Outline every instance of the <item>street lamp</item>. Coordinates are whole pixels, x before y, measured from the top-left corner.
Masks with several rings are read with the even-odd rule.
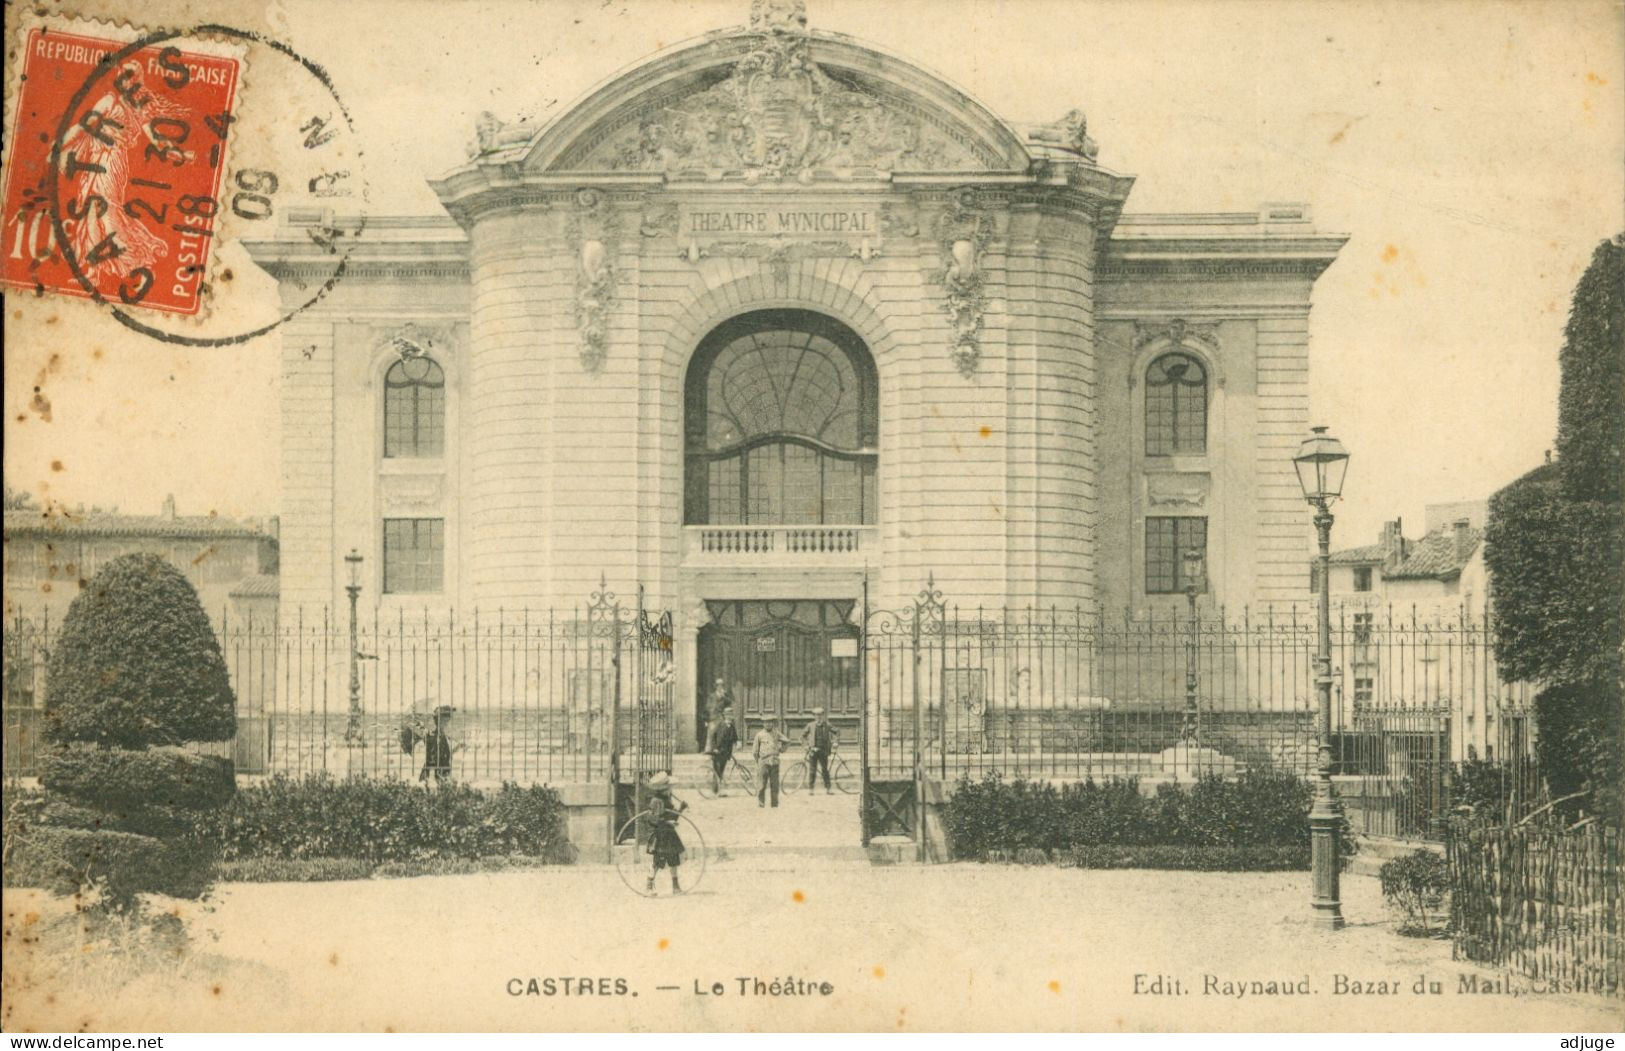
[[[359,672],[358,620],[357,605],[361,590],[361,570],[363,558],[353,547],[343,560],[347,563],[348,579],[346,590],[349,600],[349,639],[350,643],[348,716],[344,739],[349,748],[364,747],[361,723],[361,688]]]
[[[1349,456],[1343,445],[1322,427],[1312,427],[1312,435],[1303,441],[1294,462],[1304,497],[1315,510],[1314,522],[1318,535],[1318,644],[1316,662],[1316,682],[1318,697],[1318,772],[1309,819],[1312,853],[1312,906],[1316,924],[1331,930],[1344,926],[1340,903],[1339,842],[1342,811],[1333,794],[1331,736],[1331,672],[1329,578],[1330,529],[1334,520],[1328,507],[1340,496]]]
[[[1194,748],[1198,741],[1197,666],[1198,635],[1197,597],[1205,588],[1203,551],[1191,547],[1183,553],[1185,588],[1188,601],[1189,623],[1186,650],[1186,697],[1181,739],[1190,748]]]

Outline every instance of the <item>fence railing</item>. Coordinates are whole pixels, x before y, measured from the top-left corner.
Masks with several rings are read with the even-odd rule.
[[[421,735],[440,705],[455,708],[446,728],[453,743],[452,777],[471,782],[607,782],[617,756],[629,772],[648,742],[651,709],[656,711],[669,738],[671,683],[669,627],[663,651],[646,644],[649,621],[637,606],[620,604],[606,591],[587,604],[566,610],[508,611],[468,615],[368,611],[360,620],[352,643],[347,618],[297,616],[290,620],[221,618],[216,631],[236,698],[237,735],[230,744],[204,747],[233,755],[239,774],[334,772],[409,778],[420,776],[425,756]],[[48,656],[57,636],[56,625],[16,618],[7,627],[5,682],[5,764],[11,776],[30,776],[37,766]],[[359,688],[352,703],[350,684],[353,650]]]
[[[1049,778],[1176,777],[1269,768],[1309,775],[1316,764],[1315,619],[1307,609],[1110,617],[1082,609],[960,609],[936,597],[901,610],[869,610],[865,618],[865,758],[874,780],[901,782],[921,772],[943,780],[990,773]],[[444,704],[453,706],[454,777],[476,781],[597,781],[608,776],[617,739],[623,756],[638,752],[636,699],[658,671],[667,697],[696,669],[664,667],[641,650],[638,661],[617,660],[615,639],[628,650],[638,621],[636,608],[601,596],[571,609],[450,613],[363,610],[355,639],[360,690],[351,715],[348,611],[267,618],[220,616],[216,630],[236,694],[239,732],[230,749],[242,773],[333,771],[416,777],[423,750],[402,751],[400,726]],[[1438,837],[1442,817],[1455,805],[1460,764],[1476,759],[1521,760],[1531,754],[1530,690],[1498,682],[1487,623],[1462,615],[1448,622],[1360,610],[1338,614],[1332,626],[1334,685],[1332,722],[1337,784],[1355,830],[1373,835]],[[5,759],[7,772],[27,777],[35,766],[48,655],[57,625],[19,615],[7,626],[5,652]],[[1515,795],[1534,799],[1539,779],[1526,763]]]
[[[1318,763],[1318,705],[1314,677],[1318,627],[1311,611],[1287,609],[1228,618],[1199,609],[1193,614],[1111,618],[1084,609],[961,609],[928,586],[914,606],[866,613],[867,759],[872,782],[898,782],[911,778],[917,763],[923,776],[947,780],[998,773],[1007,777],[1181,779],[1267,768],[1309,776]],[[1377,835],[1437,838],[1451,807],[1454,767],[1465,761],[1530,755],[1529,689],[1498,681],[1488,625],[1462,615],[1447,624],[1360,611],[1337,615],[1332,626],[1334,776],[1356,831]]]
[[[1446,843],[1450,883],[1454,958],[1513,968],[1537,982],[1543,992],[1625,993],[1625,897],[1622,893],[1621,831],[1594,822],[1572,830],[1543,824],[1494,826],[1462,823],[1453,827]]]

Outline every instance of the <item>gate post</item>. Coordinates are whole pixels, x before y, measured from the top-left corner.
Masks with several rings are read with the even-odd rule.
[[[869,705],[868,674],[869,652],[868,647],[869,581],[866,567],[862,587],[862,604],[859,622],[858,657],[860,664],[860,699],[859,722],[860,756],[860,833],[862,846],[867,848],[871,841],[869,747]]]

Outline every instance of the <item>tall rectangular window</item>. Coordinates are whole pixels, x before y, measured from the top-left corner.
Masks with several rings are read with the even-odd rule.
[[[1363,566],[1354,568],[1354,591],[1359,592],[1368,592],[1372,590],[1373,571],[1371,567]]]
[[[1205,517],[1147,517],[1145,531],[1145,589],[1148,594],[1184,592],[1188,582],[1184,556],[1185,551],[1196,550],[1206,559],[1207,521]],[[1199,588],[1203,582],[1196,580]]]
[[[383,569],[384,573],[383,592],[393,594],[432,593],[442,591],[444,519],[432,518],[384,519]]]

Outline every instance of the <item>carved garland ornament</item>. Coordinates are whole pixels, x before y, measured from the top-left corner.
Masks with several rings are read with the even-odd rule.
[[[398,326],[374,329],[373,345],[376,351],[387,350],[395,354],[404,364],[427,357],[441,357],[450,352],[452,341],[451,327],[443,325],[423,325],[410,320]]]
[[[608,350],[608,312],[615,299],[615,275],[611,260],[615,246],[617,225],[615,213],[598,190],[587,188],[576,193],[576,209],[571,218],[571,241],[576,247],[576,319],[580,340],[580,360],[585,371],[596,372],[601,368]]]
[[[684,248],[680,254],[691,262],[707,257],[757,259],[766,264],[776,284],[782,288],[788,284],[792,265],[814,258],[858,258],[866,262],[881,252],[867,241],[856,246],[846,241],[833,240],[817,241],[794,241],[780,236],[762,241],[743,241],[717,242],[702,246],[694,245]]]
[[[967,378],[975,374],[980,358],[980,338],[987,301],[981,257],[994,234],[994,218],[982,207],[974,190],[962,189],[938,220],[937,232],[943,266],[937,278],[945,288],[945,307],[950,317],[953,331],[950,353],[960,373]]]
[[[1216,351],[1219,346],[1217,323],[1195,323],[1179,318],[1163,321],[1135,321],[1134,347],[1136,351],[1157,340],[1166,339],[1175,345],[1182,345],[1189,341],[1199,342]]]

